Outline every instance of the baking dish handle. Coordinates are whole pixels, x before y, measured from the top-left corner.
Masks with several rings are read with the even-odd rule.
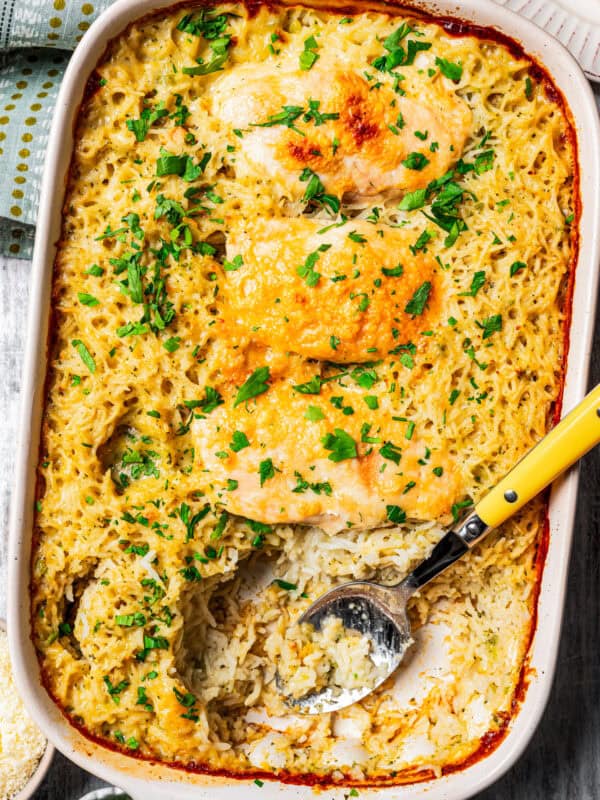
[[[600,442],[600,383],[529,452],[512,469],[476,506],[474,511],[488,528],[495,528],[509,518],[564,471]]]

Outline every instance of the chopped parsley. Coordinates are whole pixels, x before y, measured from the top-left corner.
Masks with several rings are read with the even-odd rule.
[[[512,277],[520,271],[526,268],[527,264],[521,261],[516,261],[511,264],[510,269],[510,276]]]
[[[525,95],[527,100],[530,101],[532,100],[534,95],[533,84],[530,77],[528,75],[525,80]]]
[[[199,408],[205,415],[216,409],[219,405],[223,404],[224,400],[218,391],[212,387],[207,385],[204,389],[204,397],[198,400],[185,400],[183,404],[187,408],[193,410]]]
[[[256,369],[239,389],[235,398],[234,407],[267,391],[269,387],[268,380],[270,376],[270,369],[267,365]]]
[[[275,477],[275,468],[271,458],[260,461],[259,468],[260,485],[262,488],[266,481]]]
[[[293,591],[297,590],[297,585],[286,581],[281,579],[276,579],[272,582],[280,588],[286,591]]]
[[[470,499],[465,499],[465,500],[454,503],[451,508],[451,512],[453,517],[454,522],[457,523],[460,519],[462,510],[469,507],[473,505],[473,501]]]
[[[229,515],[227,511],[223,511],[218,518],[217,523],[211,535],[211,540],[215,540],[220,538],[224,531],[228,521]]]
[[[320,439],[325,449],[330,451],[328,459],[336,463],[348,459],[357,457],[358,454],[355,440],[346,432],[343,429],[335,428],[333,433],[330,432]]]
[[[314,36],[309,36],[304,43],[304,49],[300,56],[299,61],[300,69],[304,71],[309,71],[319,58],[319,54],[316,52],[319,47],[317,42]]]
[[[319,421],[325,418],[325,414],[319,406],[309,405],[303,417],[309,421],[314,422]]]
[[[178,336],[168,338],[168,339],[163,342],[163,347],[167,352],[172,353],[179,349],[181,340]]]
[[[243,258],[239,253],[230,261],[224,258],[223,264],[224,270],[227,272],[236,271],[242,267],[244,263]]]
[[[484,332],[482,337],[484,340],[491,337],[496,332],[502,330],[502,314],[495,314],[481,321],[476,321],[477,326]]]
[[[475,297],[480,289],[482,288],[485,283],[486,279],[486,275],[485,271],[476,271],[473,276],[469,290],[461,293],[460,292],[459,296],[466,296]]]
[[[326,252],[332,246],[329,244],[321,244],[319,248],[308,255],[304,263],[296,268],[297,274],[305,280],[306,284],[310,287],[314,287],[318,284],[321,274],[314,269],[316,264],[319,259],[322,252]]]
[[[396,66],[408,66],[413,64],[415,57],[419,51],[425,51],[431,49],[431,43],[411,39],[406,42],[406,48],[400,43],[414,30],[408,23],[402,23],[399,28],[384,40],[383,45],[387,53],[374,59],[372,65],[378,70],[382,72],[391,72]]]
[[[175,512],[186,528],[185,543],[193,539],[196,526],[206,517],[210,510],[209,504],[205,504],[203,508],[198,512],[192,515],[190,507],[187,503],[182,502]]]
[[[156,122],[169,114],[165,107],[165,103],[160,102],[153,108],[149,106],[145,107],[142,111],[139,119],[126,119],[126,125],[128,130],[134,133],[137,142],[143,142],[151,126]]]
[[[300,135],[305,136],[303,131],[296,127],[295,123],[300,117],[305,122],[313,122],[316,127],[320,126],[329,120],[337,120],[339,117],[339,113],[324,113],[319,110],[320,106],[320,101],[312,99],[308,99],[308,110],[302,106],[288,105],[282,106],[282,111],[269,116],[266,122],[252,124],[256,127],[272,127],[278,125],[286,126]]]
[[[213,55],[212,59],[207,62],[201,58],[197,59],[197,67],[182,67],[183,74],[196,76],[209,74],[220,70],[228,57],[228,49],[231,43],[231,34],[226,32],[228,14],[214,14],[202,8],[198,14],[189,14],[184,16],[177,25],[178,30],[197,36],[201,36],[208,41]]]
[[[93,357],[84,343],[78,339],[72,339],[72,345],[77,351],[82,361],[92,374],[94,374],[96,370],[96,364]]]
[[[381,456],[386,459],[393,461],[397,465],[399,464],[402,456],[402,450],[391,442],[390,441],[386,441],[379,451]]]
[[[367,238],[363,235],[359,234],[355,231],[352,231],[348,234],[348,238],[352,241],[356,243],[363,244],[367,242]]]
[[[116,705],[120,705],[120,695],[124,690],[128,688],[130,684],[128,680],[122,680],[117,685],[113,685],[108,676],[104,676],[103,681],[111,698]]]
[[[340,200],[333,195],[325,193],[325,188],[323,184],[316,173],[308,167],[305,167],[298,179],[303,182],[307,182],[307,186],[302,200],[306,203],[312,202],[326,207],[334,214],[338,214],[340,207]]]
[[[404,308],[405,313],[415,316],[420,315],[424,312],[427,303],[431,292],[432,286],[431,282],[425,281],[415,292]]]
[[[137,612],[132,614],[120,615],[115,615],[115,623],[121,627],[143,627],[146,623],[146,618],[144,614],[140,612]]]
[[[386,505],[386,513],[388,521],[398,524],[400,524],[406,521],[406,512],[397,505]]]
[[[381,270],[383,274],[387,277],[400,277],[403,273],[404,269],[402,264],[398,264],[396,267],[390,268],[382,267]]]
[[[430,163],[428,158],[423,153],[417,152],[412,152],[400,163],[408,169],[420,171]]]
[[[181,717],[196,722],[199,720],[195,705],[198,699],[190,692],[181,693],[176,687],[173,687],[173,691],[179,704],[186,709],[186,713],[182,714]]]
[[[427,192],[427,188],[422,188],[406,194],[397,206],[399,210],[408,211],[421,208],[426,204]]]
[[[154,219],[166,218],[171,225],[176,226],[180,224],[186,214],[186,212],[182,205],[177,201],[159,194],[156,199],[156,203],[154,215]]]
[[[417,239],[414,245],[410,245],[409,248],[414,255],[419,251],[423,250],[424,251],[426,250],[426,246],[431,239],[433,238],[433,234],[429,230],[424,229]]]
[[[455,82],[458,82],[462,76],[463,68],[461,64],[452,62],[443,58],[437,57],[436,58],[435,64],[440,68],[440,72],[446,77]]]
[[[296,391],[303,394],[313,394],[315,395],[320,394],[322,382],[321,378],[316,375],[305,383],[301,384],[294,385],[292,388]]]
[[[229,446],[232,451],[236,453],[249,446],[250,444],[246,434],[240,431],[235,431],[232,436],[232,439]]]
[[[99,305],[99,300],[91,294],[86,293],[78,292],[78,299],[81,304],[89,307],[93,307]]]
[[[159,157],[156,163],[156,175],[159,177],[170,175],[177,175],[183,178],[187,182],[191,182],[197,180],[204,172],[211,157],[211,153],[205,152],[199,162],[195,165],[192,157],[187,154],[176,155],[161,147]]]

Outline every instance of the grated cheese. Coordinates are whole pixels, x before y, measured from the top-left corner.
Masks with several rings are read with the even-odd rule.
[[[8,649],[8,640],[5,632],[0,629],[0,800],[10,800],[25,786],[34,772],[44,752],[46,741],[42,734],[27,713],[15,686]]]

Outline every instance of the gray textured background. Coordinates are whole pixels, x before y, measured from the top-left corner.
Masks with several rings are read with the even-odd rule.
[[[551,696],[543,719],[523,757],[499,782],[479,796],[477,800],[598,800],[600,796],[600,554],[600,447],[583,460],[568,594],[557,671]],[[0,530],[6,531],[11,488],[20,378],[23,357],[29,275],[29,263],[0,258],[0,418],[3,422],[3,434],[0,439]],[[56,754],[48,776],[35,796],[35,800],[75,800],[103,783]],[[0,538],[0,617],[5,613],[6,534]],[[597,325],[589,386],[600,382],[600,325]],[[595,88],[597,104],[600,108],[600,85]],[[269,796],[267,783],[265,787],[265,800]],[[313,795],[307,790],[307,800]]]

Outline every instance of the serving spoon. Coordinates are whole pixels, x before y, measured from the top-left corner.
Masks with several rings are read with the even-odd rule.
[[[507,474],[473,509],[463,520],[445,534],[426,559],[398,584],[385,586],[369,581],[353,581],[342,584],[323,595],[299,618],[298,624],[308,623],[318,632],[327,618],[339,618],[346,629],[368,637],[371,642],[370,658],[377,669],[377,681],[372,685],[350,689],[328,686],[310,692],[297,698],[284,695],[285,702],[296,711],[308,714],[324,713],[339,710],[354,703],[371,693],[396,670],[413,641],[406,608],[410,597],[464,555],[493,529],[508,519],[569,467],[600,442],[600,383],[535,446]],[[285,685],[277,674],[277,687],[284,694]]]

